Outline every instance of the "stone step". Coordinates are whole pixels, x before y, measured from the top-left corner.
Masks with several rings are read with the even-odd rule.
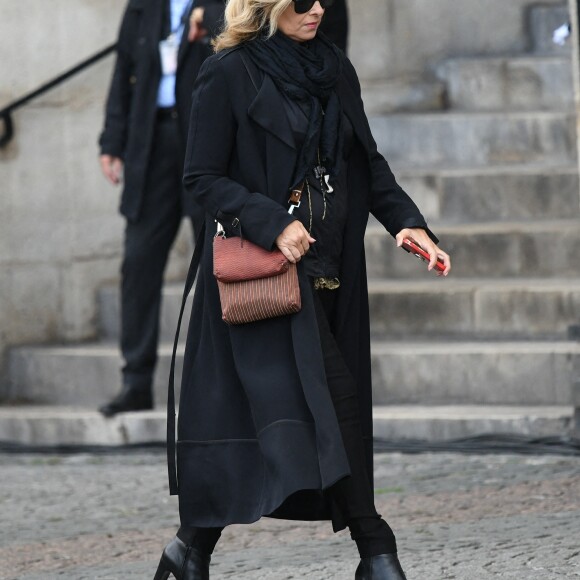
[[[373,378],[377,404],[571,404],[572,359],[580,353],[580,344],[573,342],[458,342],[439,340],[413,341],[372,342]],[[5,398],[45,405],[78,405],[94,408],[111,398],[119,389],[120,356],[115,346],[98,344],[79,347],[22,347],[13,349],[9,357],[9,371],[11,379],[8,392],[2,393]],[[162,344],[155,384],[155,398],[157,405],[166,402],[167,380],[169,373],[170,347]],[[182,357],[179,356],[176,377],[180,377]]]
[[[580,272],[580,220],[547,220],[535,222],[492,222],[465,224],[431,225],[441,240],[441,246],[451,254],[453,259],[453,275],[451,279],[478,278],[492,278],[497,281],[503,277],[512,278],[556,278],[555,285],[559,283],[559,277],[568,278],[571,272]],[[370,279],[398,279],[429,280],[434,276],[426,271],[425,265],[395,246],[394,241],[373,218],[366,234],[367,272]],[[99,324],[103,338],[117,340],[119,336],[119,295],[117,287],[106,287],[99,291]],[[172,342],[176,328],[183,288],[182,283],[168,285],[164,288],[160,330],[162,340]],[[184,318],[182,336],[188,324],[190,306],[187,305]],[[477,255],[478,259],[474,261],[472,255]]]
[[[398,112],[418,112],[444,110],[446,106],[446,90],[445,83],[439,80],[429,81],[421,79],[391,79],[387,81],[363,81],[361,89],[365,108],[367,115],[377,115]]]
[[[535,53],[545,55],[549,54],[554,55],[570,54],[571,48],[570,40],[566,45],[562,47],[553,43],[552,39],[554,30],[563,24],[569,22],[570,18],[567,3],[563,3],[560,5],[539,4],[528,7],[528,26],[530,37],[531,48]]]
[[[370,280],[369,285],[369,300],[371,316],[371,330],[376,338],[429,336],[442,337],[524,339],[566,339],[569,325],[580,321],[580,279],[464,279],[451,277],[443,280],[430,276],[426,279],[410,281],[394,280]],[[181,300],[182,286],[173,284],[164,287],[161,326],[161,341],[173,341]],[[112,287],[101,292],[102,311],[108,314],[102,321],[102,328],[107,338],[118,339],[117,325],[111,323],[117,310],[118,293]],[[189,317],[189,307],[186,312],[185,326]]]
[[[366,237],[367,271],[370,280],[411,280],[424,283],[413,292],[411,285],[395,286],[398,296],[396,303],[390,303],[388,309],[391,313],[402,304],[426,300],[431,306],[438,297],[433,292],[444,292],[450,308],[455,297],[471,304],[474,310],[464,310],[451,316],[440,305],[431,314],[430,322],[434,325],[442,321],[442,317],[455,328],[451,334],[463,329],[470,332],[479,332],[485,329],[494,337],[493,330],[500,321],[484,320],[480,308],[510,309],[513,323],[509,330],[515,337],[526,333],[526,324],[531,321],[535,308],[539,308],[538,319],[528,330],[535,327],[540,334],[561,336],[565,332],[566,316],[577,312],[578,307],[575,290],[569,286],[570,278],[580,271],[580,220],[549,220],[537,222],[501,222],[454,225],[432,225],[441,240],[441,246],[449,252],[453,260],[453,271],[450,279],[440,280],[426,270],[426,265],[394,245],[394,241],[376,221],[369,225]],[[119,340],[119,296],[117,287],[106,287],[99,292],[99,315],[101,333],[106,340]],[[173,342],[183,291],[183,284],[169,284],[164,287],[160,327],[161,341]],[[188,304],[184,316],[182,338],[186,333],[190,309]],[[397,332],[407,323],[404,315],[395,321]],[[475,312],[479,312],[482,324],[473,327]],[[480,279],[492,279],[486,284],[480,285]],[[426,333],[427,325],[421,330]],[[476,288],[483,288],[478,294]]]
[[[571,58],[527,56],[514,58],[461,58],[444,61],[436,70],[437,77],[446,83],[447,103],[450,109],[471,111],[546,110],[572,111],[574,107],[574,94]]]
[[[578,170],[575,165],[539,168],[531,164],[524,165],[467,169],[451,169],[428,172],[417,170],[401,170],[396,173],[398,181],[417,203],[428,220],[434,220],[461,223],[476,221],[550,219],[580,217],[580,202]]]
[[[566,340],[569,326],[580,322],[580,278],[572,279],[542,280],[533,279],[499,280],[480,279],[466,280],[449,278],[445,280],[408,281],[370,281],[369,286],[369,301],[371,317],[371,332],[376,339],[411,339],[420,337],[471,339],[532,340],[549,339]]]
[[[101,337],[106,340],[118,340],[120,336],[120,296],[118,287],[105,287],[100,290],[98,294],[99,310],[99,325]],[[184,283],[171,283],[164,286],[162,293],[162,304],[160,318],[160,338],[162,342],[173,343],[179,315],[184,287]],[[183,341],[187,333],[191,309],[191,303],[194,291],[192,288],[184,314],[180,336]]]
[[[580,271],[580,220],[547,220],[534,222],[497,222],[442,225],[430,224],[440,240],[440,246],[451,255],[453,260],[453,277],[462,278],[568,278]],[[369,225],[365,239],[368,277],[372,279],[425,279],[434,274],[426,272],[425,264],[396,246],[393,240],[380,225]]]
[[[516,404],[539,405],[570,405],[572,401],[571,387],[572,383],[573,361],[580,353],[580,344],[576,342],[507,342],[393,341],[373,342],[372,355],[374,399],[375,404],[410,404],[433,405],[466,404],[505,405]]]
[[[88,445],[109,446],[132,445],[150,443],[162,443],[166,441],[166,412],[160,408],[154,411],[125,413],[110,419],[106,419],[94,409],[79,407],[57,406],[26,406],[0,407],[0,443],[6,443],[48,447],[55,446]]]
[[[376,406],[373,411],[375,437],[390,440],[418,439],[430,441],[439,441],[486,434],[513,434],[538,437],[568,434],[573,413],[572,406],[418,406]],[[22,406],[18,407],[0,407],[0,443],[40,446],[81,446],[86,445],[113,446],[152,443],[164,443],[166,439],[166,412],[161,409],[148,412],[126,413],[111,419],[105,419],[97,412],[87,408]]]
[[[375,406],[373,410],[374,437],[389,440],[416,439],[430,441],[441,441],[487,434],[509,434],[536,437],[555,435],[569,435],[572,429],[573,406],[520,406],[458,405],[450,406],[391,405],[387,406]]]
[[[419,167],[482,167],[480,166],[532,163],[539,165],[563,165],[574,163],[576,159],[576,136],[574,115],[567,113],[542,111],[501,113],[493,112],[460,112],[391,115],[371,117],[370,123],[379,150],[395,168],[408,166]]]
[[[79,405],[95,408],[112,398],[120,390],[120,371],[122,362],[117,345],[108,343],[75,346],[45,347],[20,347],[12,349],[9,355],[8,368],[9,377],[8,392],[3,394],[9,399],[21,400],[44,405]],[[155,402],[162,405],[167,399],[167,390],[172,347],[168,344],[161,344],[159,351],[159,358],[154,382]],[[176,372],[176,385],[180,382],[183,356],[177,357]]]

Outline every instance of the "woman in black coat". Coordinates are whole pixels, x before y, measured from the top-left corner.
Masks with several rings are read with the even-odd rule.
[[[169,411],[168,442],[171,492],[179,495],[181,526],[176,538],[164,549],[156,579],[167,579],[170,572],[178,579],[201,580],[209,578],[209,558],[224,526],[234,523],[251,523],[265,516],[293,519],[331,519],[335,532],[348,526],[361,556],[355,579],[392,580],[404,578],[392,529],[375,511],[372,480],[372,417],[369,318],[363,236],[370,211],[400,243],[412,236],[431,255],[430,270],[440,257],[448,274],[451,265],[413,201],[398,185],[385,159],[378,153],[363,108],[357,76],[346,56],[317,31],[328,0],[230,0],[226,9],[226,26],[216,43],[217,54],[206,60],[195,85],[184,181],[186,190],[206,211],[205,236],[195,252],[201,258],[184,360],[177,443],[177,474],[174,469],[173,410]],[[212,240],[218,220],[230,237],[240,235],[265,249],[279,248],[291,262],[297,262],[303,308],[296,314],[231,327],[222,320],[217,283],[213,275]],[[289,214],[288,193],[299,184],[305,184],[301,207]]]

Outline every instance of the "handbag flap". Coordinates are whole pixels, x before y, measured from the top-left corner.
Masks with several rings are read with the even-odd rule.
[[[268,251],[247,240],[236,237],[227,238],[217,235],[214,239],[213,245],[214,275],[220,282],[230,283],[276,276],[285,273],[288,269],[290,264],[280,250]]]

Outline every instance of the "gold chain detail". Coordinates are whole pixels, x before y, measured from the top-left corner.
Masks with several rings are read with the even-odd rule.
[[[340,288],[340,280],[337,278],[333,278],[319,277],[314,279],[314,288],[317,290],[323,289],[334,290]]]
[[[311,236],[312,233],[313,221],[313,214],[312,205],[311,192],[309,184],[308,179],[306,179],[306,185],[308,197],[309,211],[309,225],[308,232]]]
[[[323,197],[323,212],[322,219],[324,222],[326,215],[327,206],[326,195],[326,185],[325,185],[323,176],[320,176],[319,180]],[[321,166],[320,151],[318,147],[317,151],[318,165],[320,168]]]

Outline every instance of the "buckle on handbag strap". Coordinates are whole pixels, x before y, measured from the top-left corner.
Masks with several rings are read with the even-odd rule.
[[[288,202],[290,206],[287,213],[292,214],[295,209],[300,207],[301,203],[301,199],[305,184],[303,181],[298,188],[291,190],[290,198],[289,198]]]
[[[291,204],[288,210],[288,213],[292,215],[294,210],[300,207],[301,203],[300,202],[296,204]]]
[[[226,234],[224,229],[221,223],[216,220],[215,220],[217,227],[216,233],[214,237],[214,238],[219,237],[226,238]]]

